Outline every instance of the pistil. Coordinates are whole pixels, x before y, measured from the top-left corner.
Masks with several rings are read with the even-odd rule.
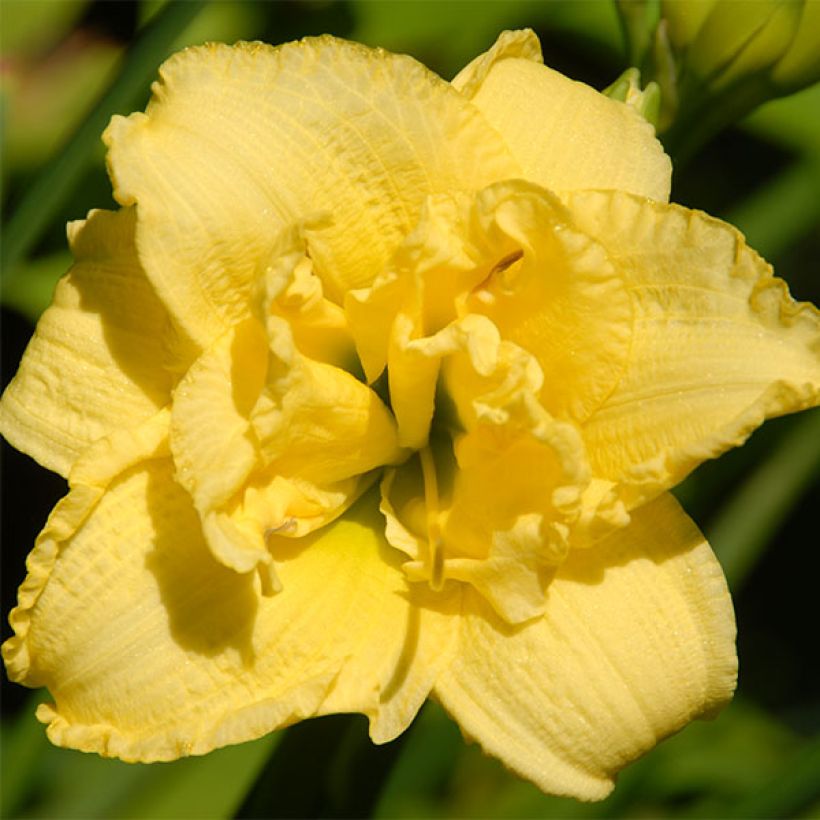
[[[433,590],[438,591],[443,587],[443,576],[444,554],[439,519],[438,481],[435,463],[431,448],[427,445],[419,451],[424,487],[428,544],[428,559],[430,570],[430,585]]]

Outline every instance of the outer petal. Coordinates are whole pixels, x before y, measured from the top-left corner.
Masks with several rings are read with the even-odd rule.
[[[119,212],[93,211],[86,221],[69,225],[70,244],[77,262],[58,284],[52,304],[40,320],[17,373],[0,402],[0,429],[11,444],[66,477],[75,461],[90,444],[114,430],[131,427],[150,417],[169,400],[171,376],[164,366],[163,342],[168,326],[168,316],[152,290],[137,259],[134,243],[135,215],[131,208]]]
[[[433,690],[465,731],[512,769],[535,782],[543,791],[588,799],[601,799],[613,788],[613,776],[621,767],[697,716],[718,709],[733,693],[736,671],[733,612],[720,567],[702,536],[669,495],[661,497],[634,514],[633,523],[588,550],[576,551],[560,569],[549,587],[547,612],[542,619],[518,628],[507,626],[475,595],[466,604],[456,658]]]
[[[630,291],[635,319],[629,361],[620,383],[583,427],[595,474],[614,480],[647,486],[637,494],[674,485],[697,464],[741,443],[767,417],[803,409],[820,401],[820,313],[811,305],[794,303],[783,281],[773,278],[770,266],[750,249],[736,229],[704,214],[676,206],[661,206],[624,194],[580,193],[567,197],[576,223],[604,244]]]
[[[391,551],[379,534],[380,517],[372,494],[334,526],[298,542],[282,538],[273,548],[285,589],[271,598],[260,597],[255,574],[239,575],[216,563],[205,547],[190,498],[171,478],[171,466],[167,459],[155,459],[123,473],[78,524],[76,490],[57,507],[29,562],[29,575],[12,618],[18,636],[5,643],[4,656],[12,677],[29,685],[47,685],[57,704],[40,708],[39,717],[49,724],[49,737],[58,744],[133,761],[167,760],[251,739],[301,718],[332,711],[365,711],[373,720],[373,735],[384,741],[404,729],[427,694],[440,665],[448,660],[448,610],[459,601],[416,610]]]
[[[661,201],[668,201],[671,183],[671,163],[655,136],[652,126],[627,105],[610,99],[585,84],[573,81],[542,65],[539,43],[533,31],[503,32],[491,50],[474,60],[453,80],[453,84],[479,109],[486,119],[503,137],[528,180],[557,191],[597,188],[629,191]]]
[[[213,45],[185,50],[165,63],[146,114],[114,119],[106,135],[117,201],[138,204],[140,253],[153,282],[185,333],[202,346],[227,325],[245,316],[251,279],[282,226],[328,211],[332,221],[328,228],[307,231],[310,251],[329,297],[338,299],[345,290],[369,284],[384,265],[391,251],[414,223],[424,197],[433,192],[479,188],[495,180],[521,174],[499,138],[473,107],[449,86],[412,59],[322,36],[274,48],[261,44]]]

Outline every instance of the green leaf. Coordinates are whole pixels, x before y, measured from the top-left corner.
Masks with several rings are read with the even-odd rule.
[[[754,470],[705,530],[707,536],[723,566],[731,588],[738,588],[753,566],[770,539],[817,475],[820,468],[820,408],[803,414],[784,437],[770,457]]]
[[[728,217],[728,221],[739,228],[745,235],[751,246],[767,259],[772,259],[806,236],[820,221],[820,154],[796,162],[771,181],[762,186],[732,210]]]
[[[764,783],[762,787],[754,789],[728,809],[724,816],[730,818],[769,818],[792,817],[800,810],[810,807],[820,796],[820,738],[816,738],[804,745],[800,752],[790,757],[776,774]]]
[[[615,4],[621,25],[626,47],[627,62],[631,65],[639,67],[643,65],[648,50],[656,27],[659,21],[661,8],[659,0],[615,0]]]

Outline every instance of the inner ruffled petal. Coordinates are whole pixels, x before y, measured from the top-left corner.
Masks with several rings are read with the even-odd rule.
[[[429,198],[416,228],[398,250],[386,272],[368,289],[349,293],[344,307],[368,381],[375,381],[387,366],[392,402],[402,445],[415,448],[423,446],[429,428],[437,369],[430,360],[428,339],[438,338],[436,345],[446,343],[441,334],[457,319],[477,314],[488,316],[503,338],[516,343],[534,357],[544,375],[539,401],[555,416],[582,423],[604,400],[619,382],[628,358],[632,327],[632,306],[622,280],[603,247],[576,226],[569,211],[550,192],[521,180],[492,185],[473,197]]]
[[[411,559],[403,565],[409,579],[441,590],[450,581],[467,582],[480,591],[506,621],[517,624],[543,613],[545,589],[554,570],[566,557],[572,525],[582,517],[581,502],[590,477],[580,435],[573,424],[554,419],[539,403],[540,371],[533,357],[510,342],[502,341],[486,317],[468,316],[427,339],[414,343],[440,369],[439,392],[450,400],[450,413],[436,411],[432,435],[414,458],[389,474],[382,484],[382,511],[387,520],[386,539]]]
[[[347,294],[345,312],[368,380],[385,379],[401,445],[419,453],[382,482],[382,507],[389,541],[411,559],[404,565],[408,577],[437,589],[454,580],[472,583],[506,621],[517,623],[543,612],[545,586],[571,546],[587,546],[630,520],[611,484],[593,479],[579,426],[618,383],[628,354],[633,321],[628,293],[603,248],[573,225],[569,212],[554,195],[527,182],[514,181],[493,185],[478,194],[428,198],[417,225],[371,288]]]
[[[267,543],[271,535],[302,536],[336,519],[378,478],[375,469],[400,457],[392,416],[375,393],[349,373],[327,363],[312,359],[297,348],[290,322],[271,311],[266,318],[266,327],[254,318],[235,326],[195,362],[175,392],[172,415],[172,448],[178,479],[192,496],[209,547],[221,562],[242,573],[259,567],[266,592],[278,588]],[[308,323],[312,313],[309,309],[301,316]]]

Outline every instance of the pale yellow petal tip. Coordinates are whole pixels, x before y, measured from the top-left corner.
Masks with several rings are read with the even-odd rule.
[[[312,677],[277,698],[264,699],[250,705],[240,706],[222,715],[193,718],[171,725],[151,725],[148,721],[140,722],[139,704],[135,704],[131,716],[140,729],[134,730],[104,722],[86,723],[63,715],[59,703],[43,703],[37,707],[36,718],[47,726],[47,736],[56,746],[94,753],[129,763],[167,762],[190,756],[201,756],[221,747],[251,741],[321,713],[321,707],[333,685],[334,675],[329,673]]]
[[[2,645],[2,655],[9,681],[25,685],[30,665],[30,659],[25,637],[28,631],[30,623],[30,618],[17,608],[11,612],[10,620],[16,632],[14,636],[6,640]],[[15,618],[15,613],[19,614]]]
[[[117,203],[124,207],[136,205],[136,195],[131,191],[124,189],[120,182],[117,171],[118,163],[118,152],[120,145],[126,142],[134,132],[147,126],[149,122],[148,114],[142,112],[135,112],[127,116],[114,115],[102,135],[102,140],[107,150],[105,159],[107,172],[112,184],[112,196]]]
[[[537,36],[530,28],[521,30],[509,30],[502,32],[489,50],[477,57],[464,67],[452,81],[452,85],[465,96],[469,98],[473,96],[494,64],[504,59],[518,58],[538,63],[543,63],[541,45]]]
[[[587,772],[552,761],[545,765],[534,764],[533,760],[528,761],[527,766],[520,766],[496,750],[489,752],[484,748],[480,739],[471,735],[464,727],[460,721],[455,720],[466,743],[479,745],[484,755],[499,760],[507,771],[511,772],[514,776],[528,780],[533,783],[546,794],[551,796],[571,798],[585,802],[599,802],[607,798],[616,787],[616,773],[609,775]],[[441,705],[448,711],[446,704]]]

